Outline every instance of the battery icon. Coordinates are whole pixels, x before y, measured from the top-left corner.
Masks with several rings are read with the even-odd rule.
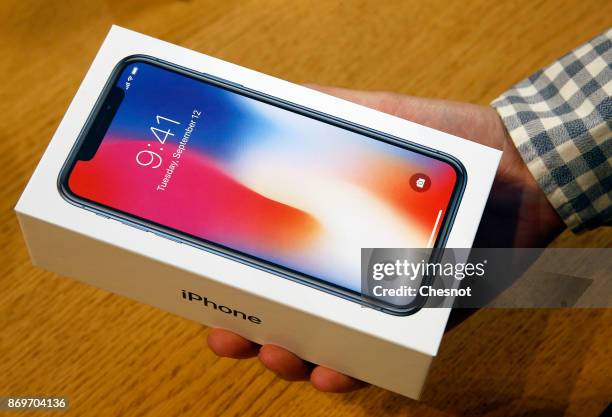
[[[136,74],[138,71],[138,67],[133,67],[132,72],[131,70],[131,75],[136,75]]]

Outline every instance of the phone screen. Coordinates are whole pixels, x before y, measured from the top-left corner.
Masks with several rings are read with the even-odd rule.
[[[411,145],[395,143],[286,107],[224,85],[145,60],[126,62],[113,81],[112,90],[121,92],[120,102],[94,154],[73,161],[67,176],[66,190],[83,201],[91,202],[123,217],[136,218],[220,248],[356,292],[360,291],[360,248],[365,247],[435,247],[439,242],[460,173],[452,163]]]

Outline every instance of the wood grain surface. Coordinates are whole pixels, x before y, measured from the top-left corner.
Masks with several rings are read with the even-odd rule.
[[[0,395],[66,395],[71,402],[67,415],[98,416],[251,416],[255,415],[278,416],[398,416],[597,416],[612,397],[612,310],[479,311],[446,334],[420,403],[373,387],[348,395],[319,394],[306,383],[287,383],[277,378],[254,360],[217,359],[206,347],[207,329],[190,321],[32,267],[12,210],[112,22],[117,24],[263,72],[299,83],[308,82],[360,89],[383,90],[486,104],[508,87],[612,24],[612,3],[599,0],[534,1],[279,1],[212,1],[109,0],[101,2],[1,0],[0,5],[0,204],[1,261],[0,266]],[[553,245],[612,247],[612,234],[608,228],[577,236],[565,232]]]

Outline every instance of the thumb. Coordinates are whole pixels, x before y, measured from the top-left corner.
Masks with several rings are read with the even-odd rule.
[[[449,102],[438,100],[402,95],[394,93],[378,91],[361,91],[335,87],[322,86],[314,84],[305,84],[306,87],[367,107],[404,119],[441,130],[447,130],[443,122],[439,120],[441,113],[440,109],[449,107]]]
[[[403,104],[400,101],[409,99],[409,97],[386,92],[370,91],[361,91],[335,87],[323,86],[315,84],[304,84],[304,86],[318,91],[330,95],[387,113],[398,116],[396,113]]]
[[[505,135],[505,129],[495,110],[489,107],[451,101],[402,95],[394,93],[374,91],[359,91],[341,88],[321,86],[314,84],[306,84],[305,86],[327,94],[401,118],[495,148],[502,149]]]

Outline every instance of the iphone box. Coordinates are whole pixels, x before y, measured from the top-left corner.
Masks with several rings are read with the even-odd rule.
[[[501,155],[499,151],[233,64],[125,29],[113,26],[100,49],[19,201],[16,210],[33,263],[54,272],[151,305],[209,326],[229,329],[260,344],[269,343],[284,347],[305,359],[409,397],[418,398],[442,338],[450,309],[426,308],[408,316],[391,315],[241,263],[108,218],[69,203],[58,191],[58,176],[97,99],[118,62],[129,56],[139,54],[156,57],[192,70],[227,80],[308,108],[450,154],[462,163],[467,174],[467,182],[446,247],[471,248]]]

